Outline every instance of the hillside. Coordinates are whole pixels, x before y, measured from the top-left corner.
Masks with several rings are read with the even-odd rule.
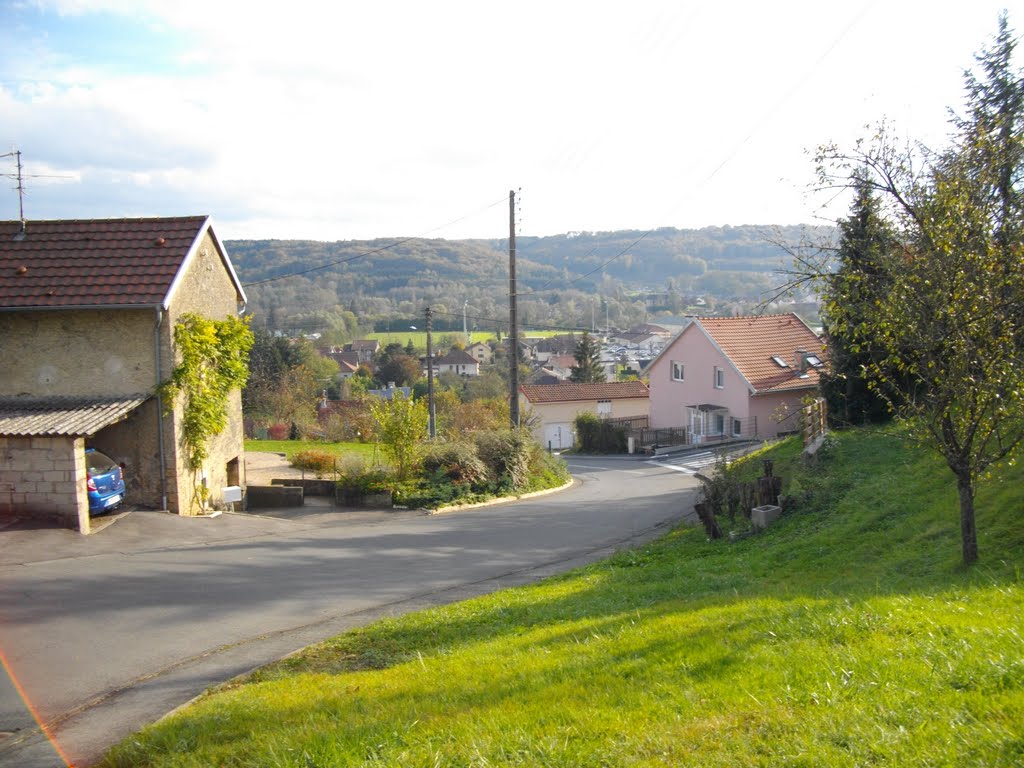
[[[113,767],[221,765],[304,766],[464,765],[627,766],[1020,766],[1024,760],[1024,531],[1018,521],[1024,498],[1024,470],[1012,467],[996,473],[978,493],[981,566],[961,567],[956,495],[948,468],[900,435],[850,431],[839,435],[813,464],[802,464],[796,441],[783,442],[769,453],[795,505],[766,533],[737,541],[707,541],[701,529],[684,527],[648,546],[539,584],[382,622],[339,636],[215,693],[119,745],[104,764]],[[737,471],[756,476],[761,464],[755,457]]]
[[[810,239],[825,240],[832,235],[832,228],[765,227],[743,226],[682,230],[664,228],[652,232],[624,231],[517,238],[517,276],[522,312],[534,323],[589,327],[596,311],[621,328],[663,314],[684,312],[697,296],[707,301],[756,303],[784,281],[779,272],[788,265],[787,253],[774,242],[794,243]],[[364,241],[228,241],[226,245],[250,297],[253,314],[274,326],[297,325],[309,327],[319,312],[321,325],[330,322],[326,315],[348,312],[360,318],[418,317],[428,303],[438,309],[438,322],[461,323],[461,312],[468,301],[475,323],[483,329],[491,319],[507,316],[508,240],[395,239]]]

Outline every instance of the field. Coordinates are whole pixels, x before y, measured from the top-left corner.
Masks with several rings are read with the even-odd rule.
[[[121,744],[107,757],[106,766],[259,766],[267,768],[326,766],[1012,766],[1024,765],[1024,537],[1024,471],[1014,467],[997,472],[978,493],[981,564],[968,570],[961,565],[955,488],[950,473],[937,459],[894,434],[847,432],[832,441],[818,460],[805,465],[794,442],[777,445],[770,455],[795,506],[765,533],[731,542],[707,540],[702,530],[686,526],[647,546],[542,583],[370,625],[306,650],[212,694]],[[761,463],[754,459],[743,470],[756,474]]]
[[[414,330],[400,331],[396,330],[389,332],[376,332],[365,334],[364,338],[378,340],[382,346],[392,343],[399,343],[405,346],[410,339],[417,350],[426,350],[426,332],[422,330]],[[440,351],[447,351],[446,347],[455,342],[465,343],[465,335],[460,331],[434,331],[432,342],[436,349]],[[559,331],[535,331],[529,330],[520,332],[521,338],[544,338],[564,333]],[[491,332],[471,332],[472,342],[487,342],[495,339],[495,334]]]

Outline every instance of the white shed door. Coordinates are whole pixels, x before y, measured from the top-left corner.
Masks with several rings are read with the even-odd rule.
[[[545,424],[544,433],[545,437],[544,444],[544,448],[557,449],[562,449],[572,447],[573,443],[573,434],[570,423]]]

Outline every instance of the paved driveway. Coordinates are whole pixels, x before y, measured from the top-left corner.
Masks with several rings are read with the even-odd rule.
[[[226,515],[211,519],[179,517],[157,512],[132,512],[90,538],[62,530],[0,530],[0,650],[9,675],[0,684],[0,765],[26,768],[89,764],[114,742],[200,693],[205,688],[323,638],[373,620],[525,583],[598,559],[621,547],[648,540],[691,511],[695,479],[672,468],[636,460],[580,458],[569,461],[578,483],[568,490],[528,500],[434,516],[415,513],[346,513],[315,506],[278,516]],[[30,707],[47,727],[37,728]]]

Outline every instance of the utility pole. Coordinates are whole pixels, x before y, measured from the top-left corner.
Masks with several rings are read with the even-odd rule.
[[[518,429],[520,422],[519,402],[518,391],[519,387],[518,374],[518,350],[517,297],[515,255],[516,250],[515,241],[515,191],[509,191],[509,216],[510,224],[509,247],[509,312],[510,322],[509,345],[510,367],[510,420],[512,429]]]
[[[430,439],[436,438],[436,427],[434,393],[433,358],[432,343],[432,308],[428,306],[425,311],[426,346],[428,389],[428,434]]]

